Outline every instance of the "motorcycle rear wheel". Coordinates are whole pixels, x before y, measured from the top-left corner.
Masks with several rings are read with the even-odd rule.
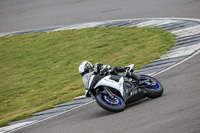
[[[113,112],[119,112],[124,110],[125,108],[125,103],[122,98],[114,94],[113,93],[114,99],[111,99],[108,95],[100,93],[101,94],[97,94],[95,98],[96,98],[96,101],[99,106],[106,110]]]
[[[145,84],[143,89],[147,92],[147,97],[151,98],[155,98],[160,97],[163,93],[164,90],[162,84],[156,79],[150,76],[146,75],[141,75],[141,81],[146,79],[150,79],[154,81],[156,84],[155,86],[146,86],[145,88]]]

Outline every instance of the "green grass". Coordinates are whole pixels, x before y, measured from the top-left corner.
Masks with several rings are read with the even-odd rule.
[[[78,67],[82,61],[88,60],[94,64],[97,62],[111,65],[112,67],[117,66],[123,67],[130,64],[134,63],[137,69],[149,63],[153,60],[157,59],[173,46],[175,41],[175,36],[165,30],[152,28],[122,27],[111,27],[107,28],[88,28],[76,30],[70,30],[46,33],[39,33],[22,35],[18,35],[10,37],[1,37],[0,40],[0,126],[6,126],[10,121],[18,120],[32,116],[33,113],[47,109],[52,108],[57,104],[69,101],[75,97],[84,94],[84,88],[81,77],[78,71]]]

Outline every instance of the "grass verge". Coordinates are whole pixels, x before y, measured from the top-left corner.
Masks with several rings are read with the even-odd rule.
[[[32,116],[33,113],[47,109],[52,108],[57,104],[70,101],[75,97],[84,94],[84,89],[81,77],[78,72],[78,66],[82,61],[87,60],[93,63],[93,64],[97,62],[111,65],[112,67],[116,66],[120,66],[122,67],[134,63],[137,69],[149,63],[153,60],[157,59],[164,54],[175,44],[175,36],[163,29],[130,27],[110,27],[108,28],[105,27],[101,28],[88,28],[76,30],[70,30],[46,33],[38,33],[5,37],[0,38],[0,126],[6,126],[9,122],[26,118]]]

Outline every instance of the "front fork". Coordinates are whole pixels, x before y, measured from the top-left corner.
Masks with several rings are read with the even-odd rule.
[[[114,97],[112,94],[112,93],[108,87],[103,87],[103,91],[100,92],[103,94],[105,94],[108,95],[113,101]],[[100,93],[99,92],[98,88],[96,91],[96,94]]]

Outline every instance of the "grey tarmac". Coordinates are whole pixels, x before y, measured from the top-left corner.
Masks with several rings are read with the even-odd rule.
[[[189,18],[200,18],[200,0],[0,0],[0,33],[10,32],[24,30],[56,26],[76,24],[81,23],[101,21],[110,20],[127,19],[132,18],[158,18],[162,17]]]

